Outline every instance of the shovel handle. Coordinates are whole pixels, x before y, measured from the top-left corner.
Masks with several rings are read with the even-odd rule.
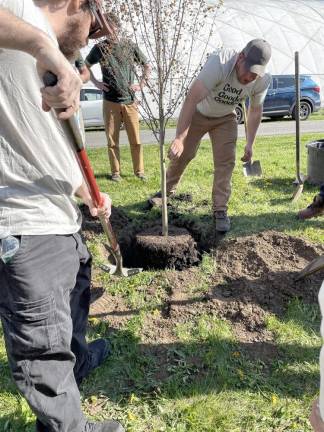
[[[94,203],[96,207],[103,207],[103,202],[97,182],[87,154],[85,149],[77,151],[77,156],[80,167],[88,187],[91,198]],[[104,217],[100,217],[100,221],[107,236],[111,245],[112,250],[115,252],[119,250],[119,246],[112,227],[110,221]]]
[[[102,207],[104,202],[103,198],[101,196],[99,188],[90,162],[83,143],[80,131],[78,131],[79,125],[75,114],[67,121],[69,125],[72,134],[77,157],[81,171],[88,187],[91,198],[96,207]],[[99,216],[100,221],[111,246],[112,252],[119,253],[119,245],[110,222],[111,221],[102,216]],[[44,74],[43,79],[45,86],[55,86],[57,83],[57,78],[53,73],[48,71]]]
[[[84,148],[77,152],[77,156],[80,167],[84,176],[89,189],[89,192],[94,203],[96,207],[103,207],[103,200],[101,196],[100,191],[95,178],[94,173],[92,168],[87,154]]]

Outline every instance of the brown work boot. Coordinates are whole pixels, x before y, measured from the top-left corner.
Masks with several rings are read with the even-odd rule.
[[[308,219],[319,216],[324,215],[324,198],[320,195],[316,195],[314,198],[312,203],[306,208],[302,210],[298,213],[298,218],[303,220]]]
[[[225,210],[214,211],[214,218],[215,230],[218,232],[226,233],[227,232],[230,230],[230,220],[227,214],[227,211]]]

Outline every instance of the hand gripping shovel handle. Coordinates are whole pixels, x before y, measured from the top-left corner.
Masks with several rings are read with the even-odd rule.
[[[95,206],[99,208],[103,206],[103,201],[101,197],[100,193],[90,162],[87,154],[85,149],[77,150],[78,161],[85,180],[87,184],[91,198],[95,205]],[[99,218],[105,233],[108,239],[109,245],[109,249],[114,256],[119,252],[119,246],[111,225],[110,221],[104,216],[99,216]],[[74,115],[69,121],[74,121]]]
[[[94,203],[98,208],[102,207],[103,203],[100,193],[88,156],[85,149],[84,141],[84,137],[81,131],[77,115],[75,114],[67,121],[73,136],[73,142],[76,152],[79,164],[85,181],[88,187],[91,198]],[[119,267],[119,263],[117,261],[121,260],[120,248],[110,222],[103,216],[98,216],[108,240],[108,250],[112,253],[116,260],[117,267]],[[54,86],[57,82],[56,76],[50,72],[46,72],[43,79],[45,86]]]

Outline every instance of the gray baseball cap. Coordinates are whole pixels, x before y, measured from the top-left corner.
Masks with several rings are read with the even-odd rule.
[[[271,58],[271,48],[270,44],[266,41],[262,39],[255,39],[250,41],[242,51],[245,56],[245,63],[249,71],[257,74],[262,77],[265,73],[266,66]]]

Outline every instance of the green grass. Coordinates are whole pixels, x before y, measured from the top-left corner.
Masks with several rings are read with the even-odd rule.
[[[194,316],[190,321],[181,322],[173,329],[170,341],[157,348],[152,340],[148,343],[143,332],[149,322],[158,318],[163,300],[170,291],[170,278],[174,271],[145,272],[133,278],[118,280],[103,274],[95,275],[111,295],[121,298],[127,307],[137,312],[125,321],[124,325],[112,333],[107,321],[91,320],[88,337],[110,336],[113,346],[113,356],[86,381],[82,389],[82,402],[85,412],[90,416],[99,419],[113,417],[120,419],[130,432],[311,432],[308,420],[311,402],[318,393],[319,373],[318,358],[321,341],[319,335],[319,311],[317,305],[306,305],[297,300],[292,301],[284,316],[268,315],[266,327],[275,335],[273,343],[279,355],[267,362],[249,357],[244,350],[244,345],[236,339],[230,322],[204,312]],[[254,158],[261,160],[264,175],[261,179],[243,178],[240,160],[244,141],[238,143],[238,161],[233,178],[233,192],[229,210],[233,225],[230,237],[244,236],[268,229],[272,229],[320,243],[324,242],[323,218],[302,222],[295,219],[296,212],[310,202],[317,189],[308,185],[298,203],[293,205],[290,200],[293,190],[292,181],[295,177],[294,162],[294,139],[290,136],[258,138]],[[121,207],[134,222],[140,225],[149,218],[156,218],[160,212],[156,210],[147,213],[145,202],[148,196],[159,189],[159,154],[157,145],[145,146],[145,163],[149,181],[143,184],[133,176],[128,148],[121,148],[123,183],[116,184],[107,180],[108,166],[105,149],[90,150],[89,153],[102,190],[109,192],[115,205]],[[179,203],[179,211],[182,217],[200,223],[203,230],[210,224],[210,197],[213,175],[212,155],[209,141],[205,141],[184,176],[178,192],[190,192],[193,196],[193,203]],[[10,378],[2,333],[0,333],[0,432],[33,432],[33,416],[27,405],[18,394]],[[192,291],[204,292],[214,271],[213,255],[205,254],[197,273],[198,285],[187,287]],[[100,236],[89,245],[94,255],[95,264],[100,260],[98,249]],[[165,360],[166,378],[161,379],[161,355]],[[319,136],[303,136],[303,144]],[[306,156],[303,150],[303,172],[305,172]]]
[[[310,117],[311,120],[323,120],[324,118],[324,110],[322,107],[320,110],[312,114]]]
[[[255,147],[254,159],[260,159],[264,174],[262,178],[245,178],[242,174],[242,166],[239,159],[242,155],[243,141],[238,142],[237,163],[233,177],[233,191],[228,214],[232,216],[233,228],[230,235],[235,236],[249,234],[267,229],[272,229],[299,236],[318,242],[324,242],[323,219],[311,220],[306,223],[298,221],[295,217],[297,210],[310,203],[318,188],[305,184],[304,192],[297,204],[293,204],[290,199],[294,189],[292,182],[295,178],[295,148],[293,136],[258,137]],[[131,218],[140,222],[145,218],[156,217],[156,212],[148,212],[145,208],[147,198],[153,193],[160,189],[159,170],[159,150],[157,145],[147,145],[144,149],[146,172],[150,180],[142,185],[133,175],[128,148],[121,149],[123,183],[116,184],[106,179],[109,171],[105,149],[90,150],[89,154],[94,164],[95,172],[98,177],[100,187],[111,195],[114,205],[121,206]],[[193,203],[184,203],[179,206],[179,212],[183,211],[185,217],[203,221],[210,216],[210,198],[213,179],[213,167],[210,141],[204,141],[201,145],[196,158],[188,167],[177,192],[190,192],[193,197]],[[306,151],[303,145],[312,140],[320,138],[321,134],[303,135],[302,140],[303,155],[302,160],[302,172],[306,173]]]

